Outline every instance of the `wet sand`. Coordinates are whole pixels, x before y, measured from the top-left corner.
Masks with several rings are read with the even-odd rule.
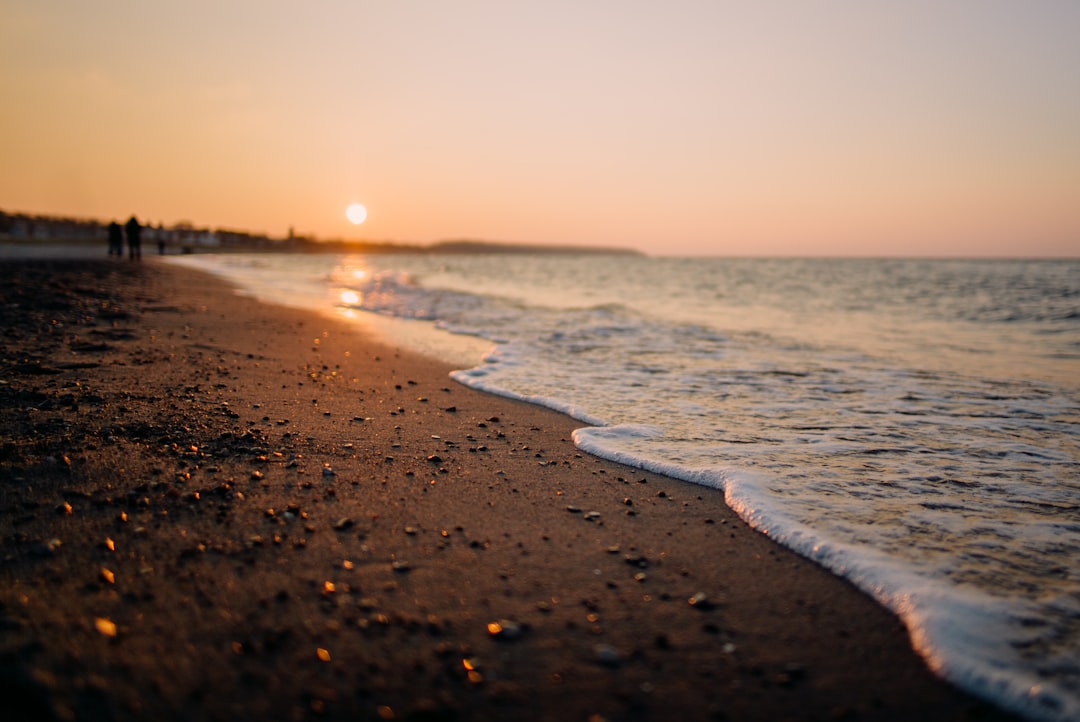
[[[916,655],[900,622],[852,587],[747,528],[712,491],[585,456],[568,439],[577,422],[554,412],[466,389],[448,380],[449,366],[376,343],[344,322],[241,298],[218,278],[148,261],[0,261],[0,705],[4,719],[155,720],[317,719],[692,720],[1002,720],[1010,717],[936,679]]]

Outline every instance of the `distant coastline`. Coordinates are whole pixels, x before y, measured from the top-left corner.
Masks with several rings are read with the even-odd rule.
[[[160,243],[168,254],[240,252],[333,253],[431,253],[593,254],[645,255],[635,249],[569,245],[552,245],[466,239],[443,240],[425,244],[412,242],[324,239],[292,234],[283,238],[276,238],[263,233],[232,229],[199,227],[189,222],[180,222],[169,226],[149,224],[145,226],[144,242],[151,247]],[[38,215],[0,210],[0,242],[27,246],[106,245],[108,221],[60,216]]]

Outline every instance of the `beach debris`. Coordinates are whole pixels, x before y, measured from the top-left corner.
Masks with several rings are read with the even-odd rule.
[[[406,535],[413,536],[417,535],[421,530],[417,527],[409,525],[404,527],[404,532]]]
[[[334,522],[333,529],[336,531],[347,531],[355,525],[355,521],[349,517],[343,517]]]
[[[572,505],[568,505],[566,508],[567,511],[574,514],[581,513],[581,509],[577,507]]]
[[[626,563],[632,566],[636,566],[643,569],[648,567],[649,562],[645,557],[639,554],[629,553],[623,556]]]
[[[710,602],[707,596],[704,592],[699,591],[691,596],[688,600],[689,605],[697,609],[705,611],[712,609],[714,606],[712,602]]]
[[[480,660],[474,657],[467,657],[462,659],[462,664],[469,682],[476,684],[482,683],[484,679],[480,669]]]
[[[523,627],[516,622],[506,619],[489,622],[487,625],[488,634],[495,639],[504,640],[513,640],[519,638],[523,633]]]
[[[434,463],[442,463],[443,459],[437,455],[430,455],[425,459],[429,462]]]
[[[103,581],[111,585],[115,585],[115,574],[110,570],[104,567],[100,568],[100,576]]]
[[[600,512],[594,511],[590,511],[583,516],[584,520],[589,521],[593,521],[598,520],[601,516]]]
[[[319,660],[323,662],[331,662],[331,657],[330,653],[327,649],[319,647],[316,651],[316,655]]]
[[[376,709],[377,716],[382,720],[392,720],[396,718],[396,715],[392,707],[385,705],[379,705]]]
[[[104,636],[109,637],[117,637],[117,625],[112,621],[106,618],[100,617],[95,617],[94,624],[97,631]]]
[[[594,646],[594,656],[597,662],[603,665],[611,667],[615,667],[619,665],[621,661],[621,656],[617,648],[609,644],[600,643]]]
[[[394,560],[391,565],[392,570],[399,573],[406,573],[411,571],[411,566],[409,562],[401,560]]]
[[[322,471],[322,475],[325,477],[330,477],[335,476],[335,472],[328,462],[323,464]]]
[[[258,481],[264,478],[264,473],[258,470],[253,470],[251,473],[250,479]]]
[[[644,572],[638,572],[633,577],[635,581],[639,582],[644,582],[647,578],[647,574]]]

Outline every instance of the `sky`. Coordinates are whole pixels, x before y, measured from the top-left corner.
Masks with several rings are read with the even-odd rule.
[[[302,3],[283,0],[0,0],[0,210],[12,211],[175,224],[332,238],[425,242],[462,238],[540,243],[630,247],[654,254],[834,256],[1080,256],[1080,3],[1073,0],[823,0],[689,1],[326,0]],[[344,214],[353,201],[367,206],[367,221],[353,226]]]

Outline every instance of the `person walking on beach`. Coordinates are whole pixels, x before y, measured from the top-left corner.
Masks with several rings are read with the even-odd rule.
[[[141,260],[141,227],[134,214],[125,225],[127,240],[129,251],[129,258],[132,260]]]
[[[114,220],[108,225],[108,240],[109,248],[108,252],[109,256],[115,256],[119,257],[123,255],[123,230],[119,223]]]

